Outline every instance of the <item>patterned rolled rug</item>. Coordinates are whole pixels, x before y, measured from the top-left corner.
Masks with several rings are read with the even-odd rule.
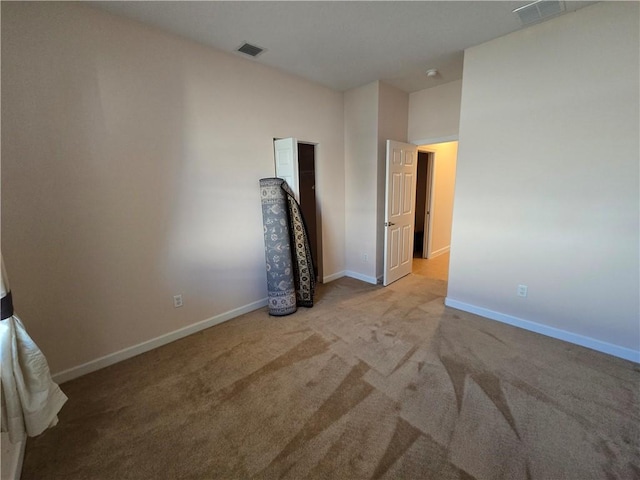
[[[300,208],[286,182],[279,178],[266,178],[260,180],[267,276],[268,303],[270,315],[281,316],[295,312],[298,305],[312,308],[315,285],[315,278],[307,234]]]
[[[292,249],[291,248],[292,262],[294,270],[294,279],[296,294],[296,298],[298,306],[313,307],[313,297],[315,289],[315,274],[309,240],[308,239],[308,234],[300,206],[296,200],[294,195],[287,183],[282,181],[281,188],[286,194],[288,209],[289,230]]]

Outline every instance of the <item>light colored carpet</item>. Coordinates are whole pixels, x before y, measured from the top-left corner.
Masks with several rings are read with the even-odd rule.
[[[271,317],[262,309],[63,385],[69,400],[60,415],[60,425],[28,442],[22,479],[306,479],[640,479],[640,368],[636,364],[444,307],[445,281],[415,273],[385,288],[346,278],[319,287],[316,306],[286,317]]]

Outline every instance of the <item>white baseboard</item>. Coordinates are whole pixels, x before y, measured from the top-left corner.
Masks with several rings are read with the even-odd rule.
[[[446,247],[441,248],[432,252],[430,252],[428,259],[434,258],[441,255],[449,252],[450,250],[450,246],[446,246]]]
[[[445,305],[450,307],[504,323],[547,336],[585,347],[634,362],[640,363],[640,352],[629,348],[619,346],[581,335],[516,317],[456,300],[446,296],[445,301]]]
[[[55,382],[60,384],[138,355],[167,344],[192,334],[211,327],[241,315],[263,307],[267,305],[267,298],[265,298],[223,313],[210,318],[168,333],[152,339],[93,360],[75,367],[56,373],[52,377]]]
[[[1,470],[1,480],[18,480],[20,479],[26,444],[26,438],[14,444],[9,441],[9,434],[4,432],[1,435],[1,460],[0,464]]]
[[[377,278],[375,277],[364,275],[357,272],[349,271],[345,271],[345,276],[363,281],[372,284],[377,284]]]
[[[336,273],[326,276],[323,277],[323,283],[328,283],[332,281],[336,280],[345,276],[345,271],[341,271]]]

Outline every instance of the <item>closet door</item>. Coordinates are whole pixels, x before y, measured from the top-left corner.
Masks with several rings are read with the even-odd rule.
[[[298,147],[296,138],[286,138],[284,139],[274,140],[274,149],[276,177],[280,178],[286,181],[288,185],[294,193],[296,199],[300,204],[299,183],[298,156]]]

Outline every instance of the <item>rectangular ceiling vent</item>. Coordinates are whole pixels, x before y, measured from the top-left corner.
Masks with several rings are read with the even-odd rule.
[[[252,57],[256,57],[262,53],[266,50],[262,48],[248,43],[244,43],[244,44],[240,46],[237,50],[239,52]]]
[[[517,14],[520,20],[523,25],[528,25],[539,22],[564,12],[565,10],[565,6],[564,1],[559,1],[537,0],[515,9],[513,12]]]

